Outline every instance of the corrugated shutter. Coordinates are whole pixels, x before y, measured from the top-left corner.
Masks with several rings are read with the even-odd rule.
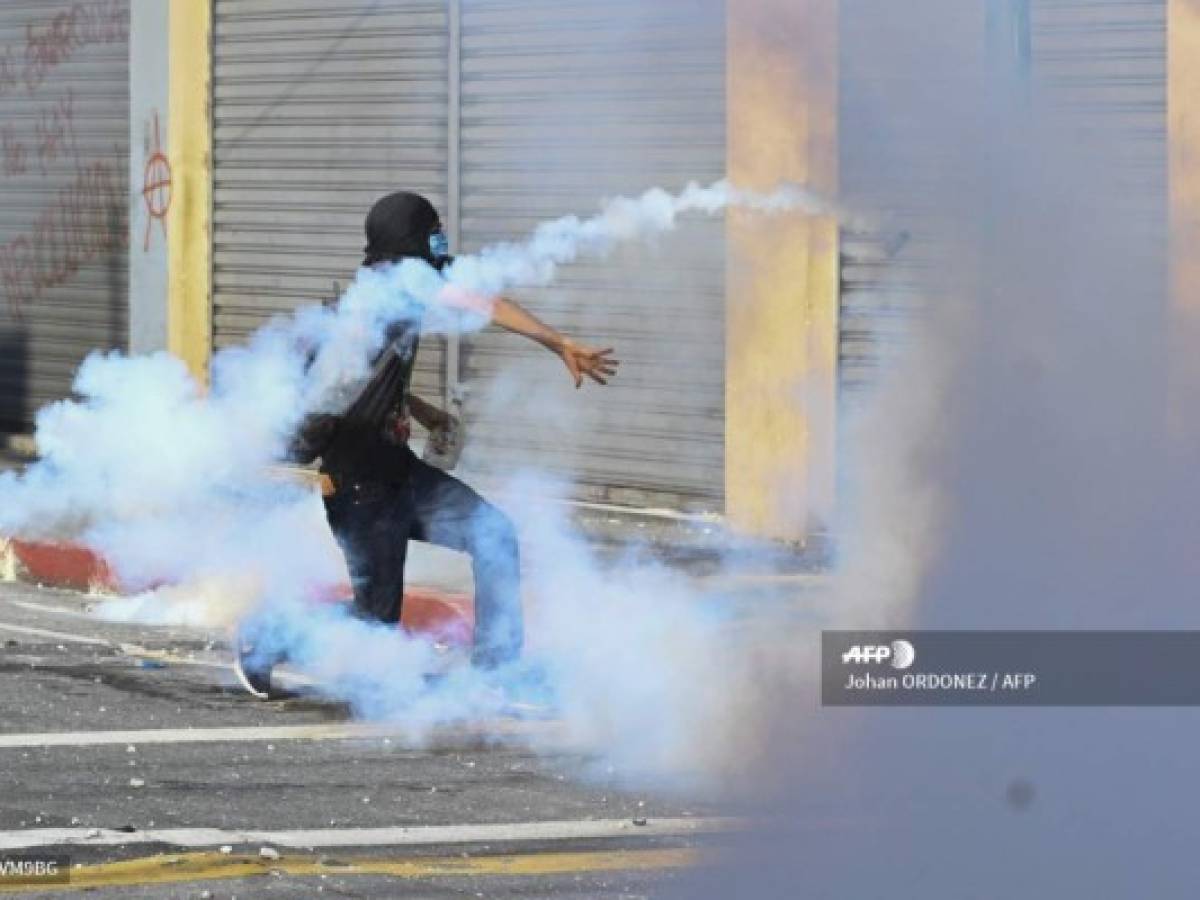
[[[447,179],[447,19],[445,2],[405,0],[216,0],[214,10],[214,334],[217,347],[238,342],[272,315],[333,296],[335,281],[345,288],[362,258],[363,220],[372,203],[389,190],[409,189],[423,193],[444,209]],[[443,388],[443,342],[430,338],[422,343],[414,385],[417,392],[437,400]]]
[[[129,6],[127,0],[7,0],[0,7],[0,265],[4,299],[0,307],[0,432],[28,432],[36,408],[68,394],[74,373],[87,352],[97,348],[125,348],[128,344],[127,312],[129,180]]]
[[[971,58],[985,54],[984,13],[989,10],[1005,27],[1025,32],[999,36],[1011,42],[1014,66],[1025,51],[1030,101],[1050,110],[1109,162],[1113,207],[1148,233],[1147,245],[1165,245],[1167,223],[1166,0],[1006,0],[1007,4],[964,3],[959,0],[924,0],[919,18],[888,0],[843,0],[841,11],[841,172],[843,197],[853,204],[891,214],[893,226],[910,231],[910,241],[893,258],[885,245],[896,233],[843,234],[841,321],[841,385],[843,401],[852,404],[878,382],[882,365],[903,345],[907,322],[932,295],[929,267],[937,264],[940,252],[930,239],[940,230],[921,206],[930,185],[953,177],[953,167],[938,147],[936,122],[904,120],[905,109],[937,109],[931,100],[913,101],[921,90],[934,97],[943,86],[920,81],[932,72],[962,72],[964,80],[973,76]],[[906,29],[906,19],[928,24],[933,7],[941,10],[937,36]],[[966,55],[958,64],[951,62],[954,45]],[[1163,286],[1147,285],[1149,295]],[[946,54],[935,62],[930,53]]]
[[[876,217],[879,227],[872,230],[843,229],[841,239],[839,346],[839,402],[844,412],[852,412],[879,382],[888,365],[908,345],[913,318],[947,286],[937,281],[945,276],[946,236],[954,228],[942,220],[950,180],[961,176],[952,125],[944,131],[938,121],[957,114],[954,104],[970,103],[972,79],[977,82],[985,46],[984,3],[959,0],[921,0],[916,10],[889,0],[841,0],[839,36],[839,193],[846,204]]]
[[[463,5],[461,48],[462,239],[467,252],[497,240],[519,239],[543,219],[595,210],[601,198],[723,177],[726,161],[724,4],[716,0],[662,3],[621,0],[600,4],[575,0],[473,0]],[[622,372],[609,388],[574,392],[559,361],[513,335],[490,331],[471,337],[464,346],[463,369],[468,391],[468,470],[511,473],[526,465],[570,479],[584,498],[707,509],[720,508],[724,481],[724,221],[693,220],[655,249],[630,251],[605,262],[589,261],[567,268],[553,289],[516,291],[517,298],[561,330],[619,351]]]
[[[1152,229],[1165,245],[1167,224],[1167,0],[1030,0],[1032,75],[1041,99],[1079,130],[1089,146],[1102,148],[1111,166],[1111,186],[1119,207],[1143,228]]]

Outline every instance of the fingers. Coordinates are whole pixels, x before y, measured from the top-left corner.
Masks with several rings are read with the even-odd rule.
[[[577,345],[567,347],[561,355],[575,381],[577,389],[581,387],[585,375],[599,385],[608,385],[608,380],[616,375],[620,361],[612,357],[615,349],[607,348],[598,350]]]
[[[606,385],[608,379],[615,375],[615,370],[594,364],[582,368],[583,373],[596,382],[602,385]]]
[[[588,358],[593,362],[600,363],[607,365],[614,365],[619,364],[619,360],[612,357],[612,350],[607,350],[603,351],[596,351],[588,354]]]
[[[580,361],[580,370],[598,384],[607,385],[609,379],[615,376],[618,363],[617,361],[596,356],[591,356],[585,360]]]
[[[615,351],[613,348],[598,349],[590,347],[575,345],[571,349],[579,356],[594,360],[599,359],[609,359]]]

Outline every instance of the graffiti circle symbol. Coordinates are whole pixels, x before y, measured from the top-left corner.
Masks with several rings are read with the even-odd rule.
[[[172,179],[169,161],[162,152],[155,152],[146,162],[143,193],[150,216],[157,219],[163,219],[169,211],[172,193]]]
[[[162,151],[158,114],[156,110],[153,120],[153,149],[147,158],[144,173],[144,185],[142,194],[146,204],[148,215],[144,244],[144,250],[149,251],[151,230],[154,221],[158,220],[166,237],[166,217],[170,208],[173,190],[171,166],[169,160]]]

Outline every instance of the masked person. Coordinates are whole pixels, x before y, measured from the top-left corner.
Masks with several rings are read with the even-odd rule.
[[[400,622],[407,543],[415,539],[470,554],[475,586],[475,634],[472,664],[488,671],[516,661],[523,645],[518,542],[511,519],[462,482],[417,457],[408,446],[409,416],[414,412],[426,424],[441,412],[408,395],[420,334],[420,319],[415,317],[389,327],[386,347],[375,361],[371,377],[343,413],[310,419],[297,441],[296,458],[305,464],[318,459],[334,490],[324,501],[328,521],[348,564],[353,586],[355,615],[389,625]],[[422,260],[440,272],[453,260],[434,205],[420,195],[400,191],[380,199],[367,215],[364,267],[382,267],[408,259]],[[597,350],[567,338],[506,298],[472,298],[447,290],[447,305],[461,304],[476,313],[484,310],[493,324],[536,341],[561,358],[578,389],[586,377],[604,385],[619,365],[611,349]],[[240,641],[236,670],[244,686],[257,696],[268,697],[274,658],[249,640]]]

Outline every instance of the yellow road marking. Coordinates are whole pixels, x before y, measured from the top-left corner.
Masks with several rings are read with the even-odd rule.
[[[55,891],[81,890],[91,888],[192,882],[265,876],[273,872],[299,876],[382,876],[411,879],[457,876],[536,876],[612,871],[638,871],[679,868],[696,864],[700,857],[696,850],[679,848],[593,852],[558,852],[462,857],[416,857],[403,860],[365,857],[344,858],[301,856],[285,856],[272,860],[246,855],[226,855],[215,852],[168,854],[73,868],[69,884],[52,885]],[[0,893],[27,893],[45,890],[50,884],[5,885],[0,881]]]

